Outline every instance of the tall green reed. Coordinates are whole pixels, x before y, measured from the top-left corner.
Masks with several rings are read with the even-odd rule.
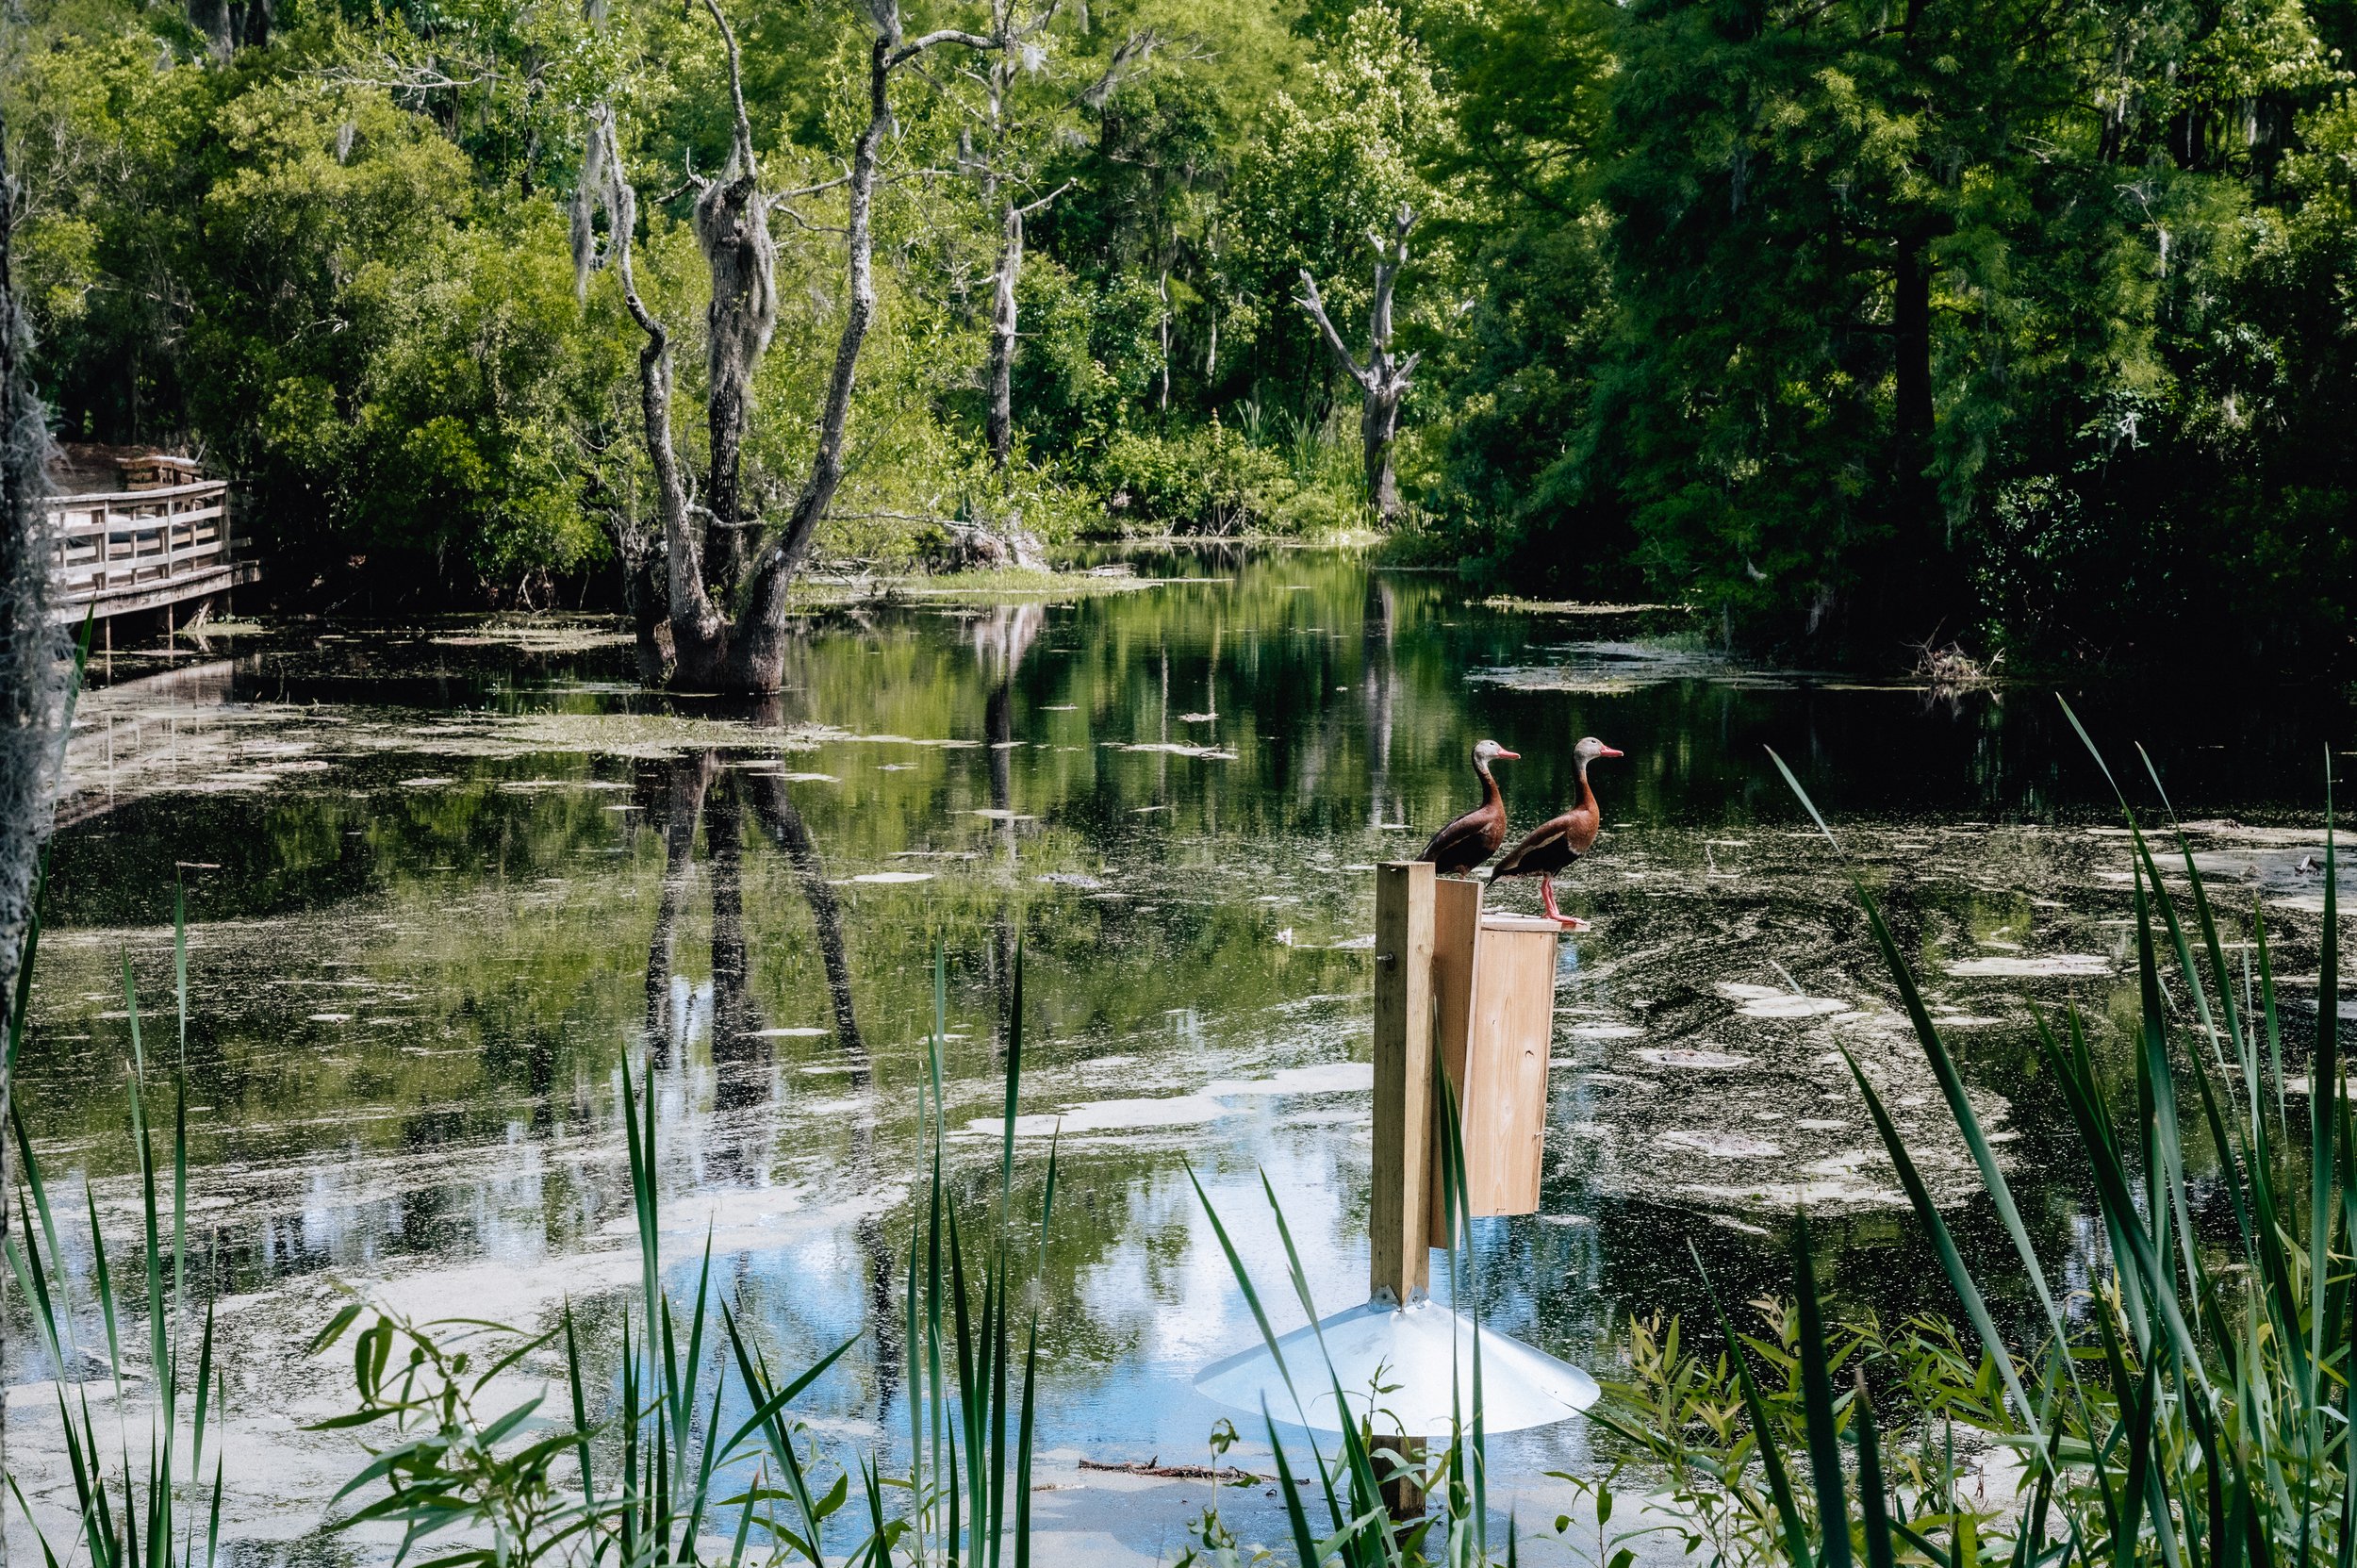
[[[1331,1456],[1315,1437],[1302,1390],[1253,1279],[1220,1213],[1191,1167],[1191,1181],[1286,1391],[1290,1411],[1261,1411],[1294,1550],[1301,1568],[1334,1562],[1344,1568],[1418,1568],[1430,1563],[1486,1564],[1493,1560],[1490,1550],[1487,1442],[1484,1427],[1477,1255],[1472,1247],[1460,1116],[1455,1092],[1435,1056],[1431,1090],[1442,1135],[1436,1139],[1449,1238],[1444,1251],[1452,1301],[1467,1303],[1471,1339],[1467,1383],[1452,1386],[1451,1428],[1426,1462],[1419,1462],[1414,1445],[1388,1449],[1377,1443],[1380,1390],[1370,1390],[1360,1400],[1368,1413],[1355,1421],[1348,1414],[1354,1408],[1326,1346],[1316,1304],[1284,1211],[1265,1172],[1261,1182],[1286,1258],[1288,1280],[1309,1323],[1321,1367],[1305,1369],[1303,1378],[1314,1378],[1320,1372],[1341,1418],[1340,1443]],[[1440,1502],[1440,1510],[1396,1519],[1386,1494],[1404,1483]],[[1280,1418],[1310,1430],[1308,1470],[1298,1477],[1278,1427]],[[1510,1522],[1505,1547],[1513,1561],[1516,1545]],[[1322,1519],[1312,1525],[1311,1503],[1323,1503]],[[1315,1495],[1305,1500],[1304,1483],[1314,1480]]]
[[[33,1222],[8,1233],[7,1263],[28,1304],[39,1346],[56,1374],[54,1392],[74,1507],[72,1532],[62,1543],[51,1540],[12,1466],[7,1478],[49,1568],[87,1554],[93,1568],[211,1564],[217,1555],[224,1468],[218,1440],[227,1393],[225,1376],[215,1364],[213,1308],[208,1293],[192,1373],[188,1363],[188,1172],[185,1076],[188,1003],[185,898],[175,887],[173,942],[178,1053],[173,1065],[168,1209],[149,1104],[149,1073],[138,994],[126,955],[123,976],[130,1050],[125,1065],[126,1098],[141,1207],[140,1296],[147,1328],[145,1369],[125,1349],[125,1301],[119,1299],[93,1192],[85,1180],[83,1195],[92,1253],[91,1300],[105,1333],[104,1377],[112,1391],[112,1431],[104,1433],[88,1394],[100,1358],[79,1343],[77,1304],[48,1188],[18,1104],[10,1098],[8,1115],[21,1180],[9,1199]],[[21,1047],[41,925],[38,899],[25,933],[8,1042],[11,1068]],[[217,1440],[208,1503],[203,1479],[208,1430]]]
[[[919,1096],[920,1145],[930,1139],[930,1189],[912,1224],[901,1312],[911,1467],[891,1475],[878,1454],[826,1455],[794,1413],[794,1403],[859,1343],[855,1334],[789,1378],[781,1377],[733,1305],[715,1293],[710,1240],[684,1300],[666,1287],[652,1065],[623,1072],[620,1093],[639,1255],[636,1300],[623,1314],[618,1374],[602,1385],[586,1373],[581,1328],[569,1304],[544,1333],[465,1318],[416,1321],[385,1308],[348,1303],[314,1342],[323,1350],[354,1327],[355,1409],[321,1426],[385,1432],[339,1497],[374,1494],[339,1519],[338,1527],[399,1527],[403,1558],[430,1539],[446,1544],[423,1568],[546,1561],[614,1563],[619,1568],[714,1562],[885,1564],[893,1562],[1025,1568],[1030,1560],[1039,1311],[1035,1289],[1056,1183],[1052,1143],[1030,1248],[1016,1225],[1016,1141],[1023,1049],[1021,953],[1016,952],[995,1201],[982,1215],[962,1214],[948,1168],[943,1057],[947,1032],[947,956],[935,953],[933,1017]],[[562,1341],[567,1408],[543,1415],[546,1393],[526,1393],[517,1370],[536,1352]],[[838,1554],[828,1543],[832,1523],[848,1515],[864,1533]],[[722,1421],[732,1380],[747,1412],[731,1427]]]
[[[1873,898],[1853,869],[1854,891],[1989,1201],[2037,1305],[2043,1332],[2018,1345],[1999,1329],[1979,1277],[1937,1205],[1871,1078],[1850,1060],[1855,1084],[1980,1348],[1977,1367],[1958,1357],[1954,1382],[1983,1384],[1982,1430],[2018,1456],[2023,1494],[1987,1529],[1953,1527],[1943,1549],[1894,1510],[1864,1391],[1834,1388],[1804,1228],[1794,1241],[1807,1458],[1817,1500],[1813,1528],[1791,1507],[1774,1555],[1798,1565],[1846,1568],[1859,1549],[1876,1568],[1909,1556],[1958,1568],[1966,1561],[2095,1568],[2348,1568],[2357,1548],[2356,1297],[2349,1258],[2357,1246],[2357,1152],[2338,1042],[2337,857],[2329,767],[2317,1015],[2304,1148],[2288,1107],[2276,986],[2262,911],[2251,912],[2251,962],[2235,970],[2198,864],[2149,756],[2138,753],[2171,826],[2185,892],[2180,898],[2101,753],[2066,702],[2065,712],[2119,797],[2133,852],[2136,1006],[2132,1036],[2134,1105],[2112,1104],[2076,1004],[2037,1019],[2039,1064],[2061,1101],[2107,1243],[2109,1275],[2075,1299],[2056,1290],[2030,1236],[1957,1066]],[[1829,843],[1838,843],[1788,766],[1770,755]],[[1753,1408],[1763,1463],[1779,1445],[1778,1432]],[[1843,1427],[1857,1453],[1855,1485],[1842,1469]],[[1784,1509],[1792,1490],[1771,1479]]]

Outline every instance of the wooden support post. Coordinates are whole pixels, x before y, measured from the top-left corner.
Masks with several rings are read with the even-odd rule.
[[[1426,1296],[1428,1279],[1428,1199],[1433,1032],[1432,958],[1434,927],[1434,867],[1427,862],[1394,863],[1384,864],[1377,871],[1373,1093],[1373,1178],[1370,1203],[1372,1299],[1404,1306]]]
[[[1423,1437],[1377,1434],[1370,1440],[1371,1458],[1389,1516],[1396,1522],[1421,1518],[1426,1510],[1426,1493],[1422,1483],[1421,1471],[1426,1452]]]

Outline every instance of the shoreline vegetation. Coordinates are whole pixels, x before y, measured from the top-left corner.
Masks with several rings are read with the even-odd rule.
[[[0,49],[23,371],[59,439],[179,450],[227,479],[284,610],[369,600],[389,612],[593,604],[635,616],[645,680],[748,690],[775,687],[782,618],[814,564],[1026,567],[1083,539],[1377,537],[1385,557],[1539,603],[1675,603],[1727,653],[1826,668],[1881,666],[1903,644],[2009,668],[2357,672],[2357,458],[2341,436],[2357,395],[2347,276],[2357,260],[2357,10],[2345,0],[2097,4],[1750,7],[1594,0],[909,1],[905,6],[357,4],[343,0],[26,0]]]

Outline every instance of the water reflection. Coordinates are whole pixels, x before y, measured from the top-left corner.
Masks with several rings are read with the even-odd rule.
[[[1294,554],[1141,563],[1184,581],[1058,604],[879,606],[815,620],[779,701],[739,710],[635,692],[628,629],[546,646],[480,624],[285,639],[194,681],[124,683],[86,699],[22,1092],[65,1191],[87,1169],[109,1226],[129,1211],[119,1096],[124,953],[152,996],[169,991],[171,881],[186,872],[193,917],[190,1123],[206,1225],[218,1230],[250,1409],[323,1397],[299,1349],[329,1275],[532,1320],[569,1296],[589,1311],[633,1279],[615,1102],[626,1050],[654,1063],[675,1260],[715,1236],[743,1313],[786,1360],[871,1331],[820,1398],[830,1420],[891,1436],[898,1287],[935,943],[948,953],[953,1180],[985,1186],[1018,943],[1025,953],[1028,1170],[1061,1120],[1063,1196],[1047,1253],[1047,1441],[1114,1458],[1191,1452],[1212,1418],[1184,1377],[1252,1332],[1187,1180],[1191,1162],[1270,1279],[1277,1261],[1259,1173],[1277,1185],[1328,1306],[1362,1291],[1370,867],[1413,850],[1462,803],[1464,755],[1485,734],[1525,753],[1506,785],[1516,832],[1553,813],[1571,787],[1570,740],[1599,732],[1631,752],[1606,786],[1607,836],[1562,891],[1599,929],[1566,951],[1541,1215],[1480,1226],[1481,1296],[1502,1325],[1557,1352],[1591,1359],[1615,1313],[1692,1307],[1691,1242],[1740,1297],[1782,1285],[1770,1229],[1797,1201],[1824,1209],[1825,1277],[1891,1312],[1937,1304],[1937,1271],[1895,1214],[1835,1044],[1865,1059],[1948,1191],[1970,1190],[1837,867],[1758,759],[1771,743],[1804,771],[1879,891],[2012,1155],[2026,1224],[2066,1276],[2093,1279],[2102,1246],[2071,1173],[2046,1167],[2052,1116],[2029,1067],[2029,1006],[2076,999],[2102,1031],[2125,957],[2126,875],[2101,784],[2043,693],[1925,704],[1918,691],[1729,669],[1676,628],[1508,614],[1462,602],[1435,575],[1376,571],[1349,556]],[[2101,735],[2144,735],[2235,899],[2265,898],[2283,970],[2314,971],[2316,755],[2349,740],[2345,703],[2294,693],[2218,710],[2204,727],[2133,689],[2078,696]],[[1524,1475],[1578,1459],[1575,1429],[1513,1449]]]

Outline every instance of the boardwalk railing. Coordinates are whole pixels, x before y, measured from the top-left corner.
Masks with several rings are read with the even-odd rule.
[[[99,617],[152,609],[221,591],[253,577],[250,564],[232,561],[226,481],[211,480],[144,490],[58,496],[50,502],[56,545],[53,559],[53,616],[59,620],[79,620],[94,602]]]

